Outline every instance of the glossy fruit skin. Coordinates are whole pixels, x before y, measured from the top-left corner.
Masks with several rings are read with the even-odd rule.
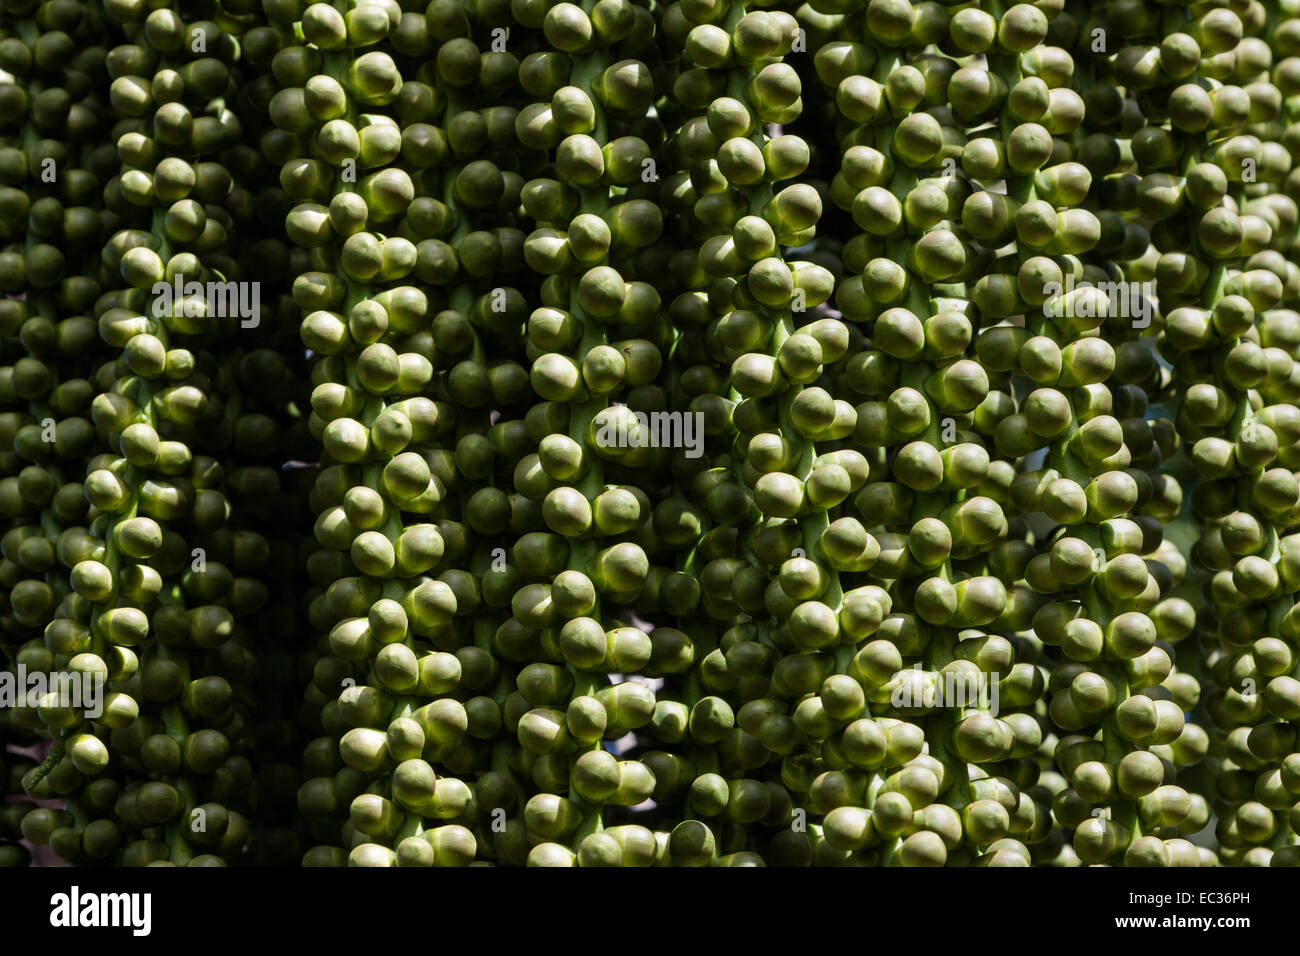
[[[21,838],[75,865],[638,866],[1292,865],[1295,825],[1300,490],[1300,322],[1294,112],[1300,27],[1289,5],[1162,9],[1146,4],[745,3],[733,0],[470,3],[232,4],[191,10],[44,0],[0,13],[0,640],[10,662],[106,686],[99,714],[52,694],[0,714],[0,786],[64,808],[13,802],[0,818],[0,863],[27,865]],[[1214,817],[1211,851],[1189,843]]]
[[[302,365],[282,321],[293,306],[285,276],[290,254],[281,236],[255,223],[256,172],[233,153],[253,112],[203,111],[203,104],[238,87],[236,35],[199,20],[188,27],[169,11],[158,11],[128,40],[121,10],[48,2],[6,12],[3,28],[6,56],[33,108],[2,123],[7,186],[28,193],[30,215],[5,221],[11,299],[2,332],[6,431],[4,533],[5,655],[52,692],[5,714],[5,744],[32,748],[35,760],[4,749],[5,792],[62,801],[64,815],[31,822],[41,863],[53,853],[72,864],[222,865],[239,860],[287,863],[300,854],[284,800],[296,789],[298,736],[285,705],[300,627],[290,609],[300,576],[286,563],[301,517],[278,466],[303,451],[307,430],[292,423]],[[3,839],[19,839],[23,828],[15,818]]]

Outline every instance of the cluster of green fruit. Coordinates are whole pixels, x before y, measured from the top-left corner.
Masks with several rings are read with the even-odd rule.
[[[1300,0],[945,2],[898,0],[560,0],[6,0],[0,17],[0,644],[10,665],[103,689],[93,708],[48,694],[0,712],[0,743],[51,742],[44,763],[0,752],[0,863],[26,864],[25,838],[72,863],[420,866],[1299,865],[1300,542]]]
[[[300,735],[277,699],[294,687],[294,574],[299,556],[291,476],[282,474],[287,433],[300,432],[297,447],[311,449],[306,427],[294,425],[293,400],[303,401],[303,362],[290,331],[294,308],[283,275],[291,260],[275,223],[258,224],[256,196],[267,166],[232,108],[240,85],[238,17],[212,3],[186,21],[174,10],[56,1],[7,5],[0,48],[4,103],[3,188],[3,369],[0,373],[3,505],[3,644],[22,697],[4,716],[16,741],[53,740],[43,763],[14,762],[20,800],[7,804],[4,838],[47,844],[67,863],[211,864],[244,858],[290,861],[301,851],[290,823]],[[258,289],[264,298],[230,302],[206,289]]]

